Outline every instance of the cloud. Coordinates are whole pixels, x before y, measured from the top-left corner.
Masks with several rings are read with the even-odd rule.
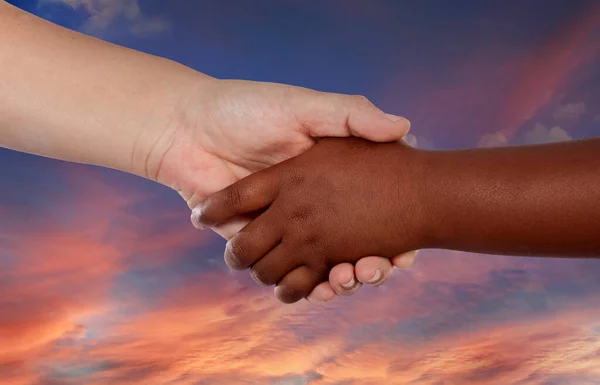
[[[120,293],[110,296],[116,278],[131,267],[125,263],[133,245],[119,238],[107,243],[106,231],[82,229],[81,233],[70,230],[35,234],[36,243],[13,249],[16,257],[10,274],[0,277],[4,323],[0,322],[1,341],[10,336],[10,347],[0,353],[0,366],[9,366],[13,384],[116,384],[240,385],[257,384],[403,384],[413,380],[422,385],[436,385],[442,382],[471,385],[489,384],[491,380],[521,378],[537,373],[553,378],[591,375],[587,368],[599,363],[591,355],[600,345],[595,336],[589,337],[597,315],[580,309],[572,315],[556,306],[551,308],[552,321],[543,317],[533,318],[534,308],[518,306],[527,295],[556,296],[547,280],[582,283],[573,279],[575,271],[556,265],[557,275],[535,271],[536,260],[476,255],[424,253],[418,261],[419,269],[404,271],[385,286],[360,292],[353,301],[340,300],[322,307],[303,303],[292,306],[277,305],[271,291],[250,283],[245,274],[231,274],[220,271],[207,271],[185,276],[180,274],[174,286],[153,292],[152,301],[143,303],[130,292],[125,302]],[[551,349],[549,361],[530,362],[532,357],[546,357]],[[106,188],[99,188],[98,196],[111,196]],[[162,271],[174,266],[160,259]],[[110,207],[115,203],[97,202],[102,207]],[[589,309],[598,308],[593,301],[587,303]],[[598,276],[590,268],[590,280]],[[152,277],[156,287],[162,278]],[[121,203],[119,213],[128,212]],[[520,351],[521,343],[529,348]]]
[[[87,33],[96,35],[101,34],[109,27],[119,21],[123,21],[128,24],[130,32],[136,35],[145,35],[163,32],[168,29],[169,25],[164,19],[157,17],[150,17],[142,13],[138,0],[39,0],[39,4],[62,3],[75,9],[84,9],[90,16],[82,27],[82,31]]]
[[[569,384],[575,378],[581,378],[581,384],[592,383],[600,379],[600,336],[597,332],[598,322],[588,314],[581,311],[563,315],[560,320],[551,316],[545,319],[530,320],[519,324],[481,329],[442,337],[428,343],[407,344],[399,340],[387,343],[378,342],[364,345],[354,350],[346,352],[332,360],[319,366],[317,371],[323,376],[313,384],[351,384],[372,385],[384,383],[392,385],[412,383],[426,385],[453,384],[469,385],[500,384],[518,384],[540,385],[562,380]]]
[[[431,141],[424,137],[420,136],[416,136],[411,133],[408,133],[404,139],[408,145],[409,144],[412,147],[429,150],[431,150],[435,149],[435,145]]]
[[[479,140],[478,147],[497,147],[504,146],[508,145],[508,138],[501,132],[494,132],[496,133],[486,134]]]
[[[409,133],[409,134],[406,135],[404,139],[406,143],[412,147],[417,147],[417,137],[414,135]]]
[[[343,341],[341,335],[334,332],[334,327],[325,322],[323,326],[311,325],[315,330],[321,329],[320,338],[306,339],[296,330],[291,330],[288,325],[301,323],[312,313],[307,304],[295,306],[284,306],[276,303],[274,299],[255,286],[248,289],[230,277],[225,277],[221,274],[202,274],[162,297],[157,310],[148,310],[107,331],[88,353],[92,360],[84,364],[92,367],[100,362],[112,362],[113,369],[104,371],[94,384],[167,383],[195,384],[200,379],[213,380],[217,383],[238,383],[226,379],[236,379],[240,383],[267,383],[282,378],[290,384],[308,377],[314,367],[339,353]]]
[[[536,144],[551,143],[564,141],[568,141],[572,139],[568,132],[559,126],[553,126],[552,128],[548,128],[542,124],[536,123],[534,127],[530,130],[522,133],[518,136],[514,137],[510,140],[501,131],[484,135],[479,142],[478,147],[497,147],[511,145]]]
[[[555,126],[549,129],[540,123],[536,123],[533,129],[525,133],[523,137],[523,142],[526,144],[535,144],[559,142],[564,141],[568,141],[572,139],[571,137],[565,130],[558,126]]]
[[[546,344],[537,342],[532,349],[509,360],[514,345],[531,343],[525,331],[506,335],[513,345],[499,345],[500,337],[489,338],[512,327],[547,332],[547,341],[554,339],[544,317],[531,318],[541,312],[569,325],[586,325],[586,316],[598,318],[588,310],[571,319],[567,312],[585,302],[589,309],[599,308],[586,294],[598,292],[598,267],[558,261],[545,261],[542,272],[539,260],[424,251],[413,270],[397,271],[394,279],[381,288],[365,288],[351,300],[341,299],[321,307],[304,303],[288,307],[275,302],[271,289],[256,286],[246,273],[236,274],[209,267],[196,270],[197,261],[209,257],[204,233],[195,232],[189,225],[185,205],[170,207],[170,201],[158,200],[144,183],[144,194],[112,177],[108,182],[95,173],[81,173],[75,166],[61,172],[65,176],[60,182],[68,193],[51,195],[22,222],[16,220],[0,245],[0,342],[0,383],[15,384],[175,384],[179,385],[318,384],[394,384],[395,378],[415,378],[423,385],[433,385],[465,376],[468,385],[503,376],[512,368],[523,373],[548,366],[545,362],[516,368],[515,361],[545,354]],[[585,369],[568,371],[565,363],[557,363],[558,371],[547,376],[587,376],[586,367],[595,363],[592,359],[571,355]],[[553,346],[555,358],[579,346],[566,343]],[[482,357],[487,357],[477,370],[467,368]],[[222,245],[215,251],[222,266]],[[14,216],[20,212],[2,211]]]
[[[587,70],[598,56],[598,51],[594,44],[593,34],[600,25],[600,4],[590,4],[585,13],[567,18],[543,41],[531,45],[532,49],[527,51],[505,51],[492,44],[487,49],[477,50],[467,55],[461,55],[462,61],[444,60],[444,68],[450,68],[439,81],[435,72],[411,71],[409,77],[404,70],[389,78],[381,99],[391,106],[404,104],[405,115],[413,122],[413,135],[418,127],[426,137],[435,139],[436,143],[453,148],[469,145],[465,140],[477,140],[485,134],[498,132],[509,142],[523,130],[529,129],[529,123],[559,99],[575,79],[573,75]],[[497,135],[485,138],[480,145],[487,146],[505,145],[504,140]]]
[[[47,231],[46,234],[35,234],[35,242],[19,242],[20,247],[9,250],[16,262],[12,267],[0,274],[0,339],[3,343],[0,349],[0,366],[19,362],[20,377],[32,377],[40,371],[39,366],[54,348],[54,344],[60,341],[79,339],[85,334],[85,328],[81,323],[86,317],[102,314],[107,304],[107,292],[110,286],[110,279],[123,268],[119,265],[120,252],[112,247],[103,244],[82,234]]]
[[[555,112],[553,113],[552,117],[557,120],[576,120],[580,118],[586,111],[586,106],[584,102],[580,102],[578,103],[571,103],[564,105],[559,106]]]
[[[590,42],[593,34],[599,26],[600,5],[592,4],[578,17],[573,17],[556,30],[540,48],[530,57],[522,63],[523,69],[522,76],[512,90],[499,117],[499,131],[509,138],[516,134],[525,123],[534,117],[539,110],[550,102],[555,95],[557,90],[562,86],[570,73],[592,57],[597,57],[597,51]]]
[[[82,166],[68,166],[61,170],[62,178],[54,179],[70,193],[44,196],[43,204],[26,210],[2,209],[2,225],[9,224],[2,232],[0,249],[0,384],[13,384],[54,383],[44,376],[52,376],[57,372],[79,370],[74,364],[84,348],[86,340],[101,332],[102,327],[97,322],[117,319],[114,312],[120,311],[129,297],[122,295],[115,297],[113,292],[118,278],[135,268],[161,266],[176,263],[185,250],[199,247],[207,238],[192,229],[188,222],[187,211],[171,212],[166,205],[156,205],[167,209],[153,210],[147,218],[139,208],[140,204],[153,199],[151,193],[142,194],[132,189],[124,190],[107,183],[96,173],[81,173]],[[68,380],[58,379],[56,383],[69,384]]]

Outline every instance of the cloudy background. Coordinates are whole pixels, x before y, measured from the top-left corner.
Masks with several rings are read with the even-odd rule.
[[[499,257],[433,250],[420,253],[413,270],[397,271],[391,281],[381,288],[365,288],[354,297],[340,299],[326,305],[279,305],[270,290],[258,286],[244,273],[228,273],[222,260],[223,241],[213,234],[197,232],[188,223],[188,210],[176,193],[131,175],[0,150],[0,377],[4,385],[138,384],[201,385],[370,385],[393,384],[440,385],[518,384],[523,385],[600,384],[600,261]],[[600,134],[600,5],[597,1],[555,0],[505,1],[344,1],[312,2],[239,1],[131,0],[17,0],[9,2],[64,26],[126,46],[171,58],[217,77],[283,82],[322,90],[365,95],[388,112],[407,116],[413,122],[412,139],[419,147],[440,149],[509,145],[571,140]]]

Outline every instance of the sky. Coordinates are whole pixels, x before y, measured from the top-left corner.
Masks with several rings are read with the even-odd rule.
[[[212,233],[195,231],[189,223],[189,211],[177,193],[140,178],[115,171],[51,160],[0,149],[0,380],[3,385],[155,384],[160,385],[379,385],[383,384],[446,385],[585,385],[600,384],[600,260],[520,258],[435,250],[421,251],[412,270],[397,270],[387,284],[324,304],[279,305],[269,289],[255,284],[246,272],[229,273],[222,259],[224,241]],[[387,112],[405,116],[412,121],[411,134],[418,147],[436,149],[499,146],[560,141],[600,135],[600,2],[575,0],[491,1],[487,0],[343,1],[247,1],[69,0],[11,0],[13,4],[60,25],[125,46],[169,58],[216,77],[280,82],[328,91],[364,95]]]

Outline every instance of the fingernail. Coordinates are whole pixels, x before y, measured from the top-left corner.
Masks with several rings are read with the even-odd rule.
[[[374,284],[378,282],[381,279],[382,275],[381,271],[378,269],[377,269],[373,276],[370,280],[367,281],[367,283]]]
[[[193,225],[196,229],[201,230],[205,230],[207,227],[200,223],[199,219],[202,211],[201,205],[197,206],[192,210],[190,218]]]
[[[356,282],[353,276],[351,279],[351,280],[344,284],[341,284],[342,287],[346,289],[353,289],[356,284]]]
[[[406,120],[405,118],[398,116],[386,113],[384,115],[390,120],[394,122],[400,121],[401,120]]]

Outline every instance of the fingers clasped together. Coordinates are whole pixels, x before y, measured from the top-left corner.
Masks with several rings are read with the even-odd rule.
[[[338,294],[351,293],[359,286],[359,282],[380,283],[389,277],[391,265],[377,266],[381,258],[364,258],[373,255],[397,259],[398,264],[411,263],[415,253],[409,252],[419,246],[419,211],[414,174],[419,173],[414,161],[418,151],[400,142],[378,144],[358,138],[328,138],[322,140],[303,154],[245,178],[209,198],[200,207],[198,221],[207,226],[215,226],[242,215],[251,215],[256,218],[229,240],[225,253],[225,261],[234,271],[250,268],[254,279],[265,285],[276,285],[276,295],[282,302],[292,303],[306,297],[315,290],[315,296],[328,297],[327,288],[314,290],[320,284],[338,275],[342,289],[333,288]],[[352,265],[360,260],[365,265],[364,274],[355,279]]]

